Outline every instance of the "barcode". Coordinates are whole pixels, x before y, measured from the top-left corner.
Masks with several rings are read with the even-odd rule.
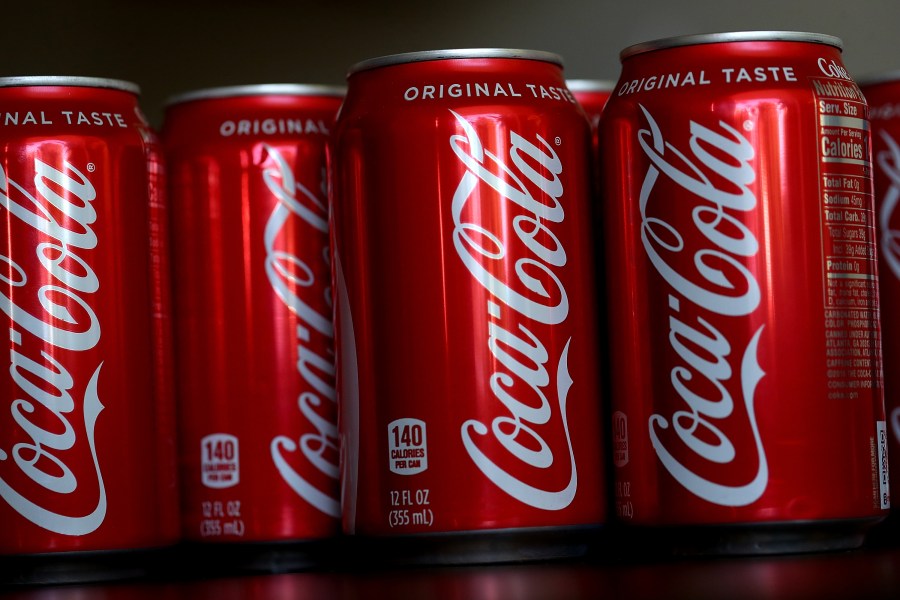
[[[887,447],[888,441],[885,421],[876,421],[877,454],[880,506],[883,510],[890,508],[890,498]]]

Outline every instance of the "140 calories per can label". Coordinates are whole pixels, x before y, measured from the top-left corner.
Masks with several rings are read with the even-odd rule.
[[[239,451],[238,440],[235,436],[223,433],[206,435],[201,441],[201,479],[204,487],[218,489],[231,487],[238,484],[240,480]]]
[[[872,212],[871,159],[869,152],[870,131],[865,102],[855,85],[831,79],[812,80],[817,102],[822,223],[824,227],[823,244],[824,271],[826,283],[824,296],[827,370],[829,397],[855,399],[861,390],[881,385],[881,346],[877,315],[878,307],[874,216]]]
[[[399,475],[410,476],[425,472],[428,467],[427,439],[425,422],[414,418],[403,418],[392,421],[388,426],[389,464],[391,472]],[[388,523],[391,529],[409,526],[423,526],[430,527],[434,521],[434,516],[430,506],[430,490],[425,488],[390,489],[390,511],[388,517]]]
[[[214,433],[203,437],[201,441],[201,481],[206,488],[217,489],[232,488],[240,483],[239,445],[237,436],[225,433]],[[223,500],[205,500],[201,502],[200,537],[205,538],[225,536],[234,537],[242,537],[245,532],[245,525],[241,513],[241,501],[235,498]]]

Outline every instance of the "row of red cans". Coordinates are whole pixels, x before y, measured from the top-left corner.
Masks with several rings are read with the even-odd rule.
[[[591,128],[556,55],[535,51],[481,50],[426,52],[367,60],[351,69],[346,90],[311,86],[258,86],[197,91],[171,100],[160,145],[140,114],[132,85],[106,80],[3,79],[4,305],[10,332],[9,414],[0,423],[1,552],[8,555],[147,549],[185,539],[228,547],[280,543],[285,555],[298,553],[298,541],[332,540],[342,531],[403,556],[441,562],[546,558],[580,553],[609,519],[606,473],[611,469],[616,519],[656,531],[691,526],[692,543],[708,532],[715,552],[791,551],[855,546],[889,508],[869,119],[866,101],[840,62],[841,40],[813,33],[765,32],[698,36],[642,44],[622,51],[623,72],[598,125]],[[182,476],[182,533],[178,533],[175,472]],[[179,457],[175,466],[173,389],[178,397]]]

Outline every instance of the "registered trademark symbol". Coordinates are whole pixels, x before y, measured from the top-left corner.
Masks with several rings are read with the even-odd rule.
[[[754,123],[750,120],[746,120],[743,124],[743,127],[745,131],[752,131],[754,127]]]
[[[87,171],[93,173],[96,169],[96,165],[93,163],[88,163],[87,166]]]
[[[560,146],[562,143],[562,139],[558,136],[556,136],[554,141],[556,146]]]

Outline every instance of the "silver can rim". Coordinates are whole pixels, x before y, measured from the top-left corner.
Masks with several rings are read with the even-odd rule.
[[[11,77],[0,77],[0,88],[7,87],[75,87],[111,89],[128,92],[137,96],[141,95],[141,89],[137,84],[127,81],[116,79],[96,77],[72,76],[13,76]]]
[[[576,79],[566,79],[567,87],[573,92],[612,92],[615,88],[616,82],[612,80],[594,79]]]
[[[719,43],[750,42],[761,41],[781,41],[814,43],[832,46],[843,52],[843,42],[841,38],[827,34],[793,31],[746,31],[698,34],[671,37],[648,41],[626,47],[620,54],[620,60],[624,60],[632,56],[657,50],[688,46]]]
[[[890,83],[894,83],[900,81],[900,69],[886,71],[866,74],[858,77],[854,77],[855,81],[860,88],[870,86]]]
[[[323,96],[343,98],[346,94],[346,87],[319,84],[271,83],[269,84],[259,84],[213,87],[194,90],[174,95],[168,98],[163,105],[167,107],[188,102],[204,100],[254,96],[272,96],[276,95],[289,96],[319,97]]]
[[[359,72],[385,67],[410,63],[459,59],[478,59],[485,58],[518,59],[552,63],[562,68],[564,65],[562,57],[556,53],[539,50],[496,48],[473,48],[471,49],[456,49],[434,50],[394,54],[377,57],[361,61],[355,64],[348,70],[347,78]]]

